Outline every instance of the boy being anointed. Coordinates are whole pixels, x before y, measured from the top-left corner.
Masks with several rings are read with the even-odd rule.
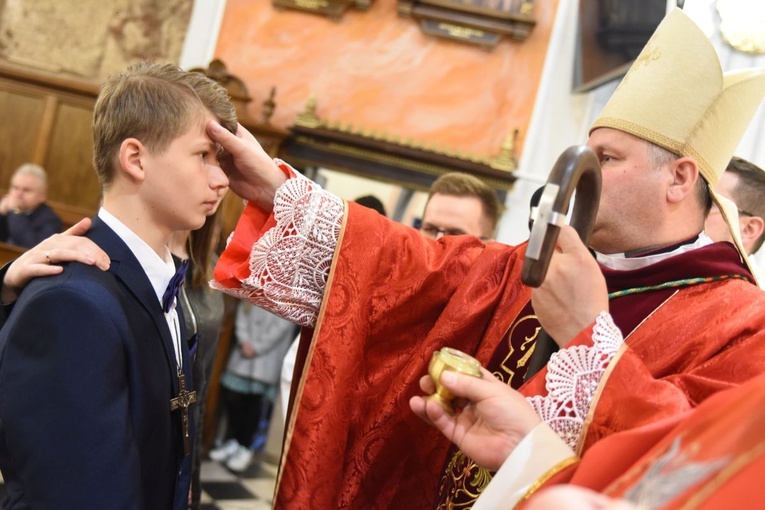
[[[187,409],[192,400],[189,355],[173,295],[165,293],[176,270],[166,244],[172,231],[198,229],[217,204],[219,190],[229,184],[217,161],[219,147],[205,134],[205,123],[212,119],[234,133],[238,121],[225,89],[201,74],[186,72],[171,64],[140,63],[109,79],[99,94],[93,117],[94,163],[103,190],[103,204],[87,236],[102,248],[112,260],[108,271],[77,263],[68,264],[60,275],[33,280],[24,290],[0,335],[0,465],[7,489],[2,508],[152,509],[187,508],[191,451],[184,440],[194,436]]]

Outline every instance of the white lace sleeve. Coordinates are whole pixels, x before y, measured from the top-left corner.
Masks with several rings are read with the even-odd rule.
[[[273,213],[277,224],[265,233],[252,247],[249,258],[250,276],[241,281],[241,290],[224,290],[301,326],[315,326],[333,256],[337,246],[344,213],[344,204],[342,200],[296,172],[297,176],[286,181],[276,192]]]
[[[538,414],[572,449],[576,449],[584,421],[587,416],[594,396],[605,370],[623,342],[622,335],[609,313],[603,312],[597,317],[593,330],[593,346],[577,346],[560,350],[551,356],[546,377],[547,396],[535,396],[526,398]]]

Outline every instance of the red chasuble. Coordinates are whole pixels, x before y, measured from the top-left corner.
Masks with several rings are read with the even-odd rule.
[[[424,238],[417,230],[384,219],[375,212],[349,202],[343,233],[334,259],[322,307],[310,345],[300,345],[307,359],[299,383],[286,432],[285,447],[273,506],[286,509],[309,508],[426,508],[433,504],[437,481],[450,443],[440,433],[417,418],[407,406],[410,397],[420,393],[419,380],[426,372],[432,351],[447,345],[475,355],[486,365],[513,320],[529,300],[530,290],[519,282],[524,250],[493,243],[487,246],[471,236],[446,237],[436,242]],[[248,276],[249,245],[258,238],[257,222],[265,219],[244,217],[237,227],[237,232],[216,268],[216,280],[229,287],[238,287],[237,279]],[[251,205],[244,215],[259,213]]]
[[[592,423],[585,427],[580,452],[608,434],[659,419],[692,407],[720,389],[745,381],[765,369],[765,345],[752,337],[744,350],[753,356],[734,373],[719,369],[731,362],[727,355],[717,355],[751,332],[746,331],[746,323],[728,321],[729,329],[710,329],[710,318],[721,315],[716,310],[728,303],[741,303],[740,311],[725,314],[728,319],[753,320],[758,316],[765,326],[763,313],[750,314],[759,307],[763,312],[763,293],[751,283],[751,276],[741,264],[737,252],[728,243],[716,243],[636,270],[617,271],[602,267],[610,296],[610,312],[625,337],[628,347],[622,350],[603,379],[591,412]],[[455,448],[451,448],[440,480],[436,509],[470,508],[490,479],[492,473],[479,467]],[[544,370],[520,390],[527,395],[545,395]],[[498,376],[506,369],[497,369],[497,362],[505,357],[506,350],[500,344],[488,368]],[[581,333],[571,344],[591,345],[591,331]],[[506,380],[516,388],[517,378]],[[625,401],[625,388],[632,392]],[[760,305],[752,305],[749,298]],[[522,374],[526,367],[517,370]]]
[[[612,435],[592,447],[578,464],[557,475],[543,487],[566,482],[594,489],[616,498],[626,498],[635,503],[642,503],[646,508],[663,509],[689,508],[707,510],[756,507],[762,498],[762,481],[765,474],[765,376],[759,376],[744,384],[716,394],[696,408],[649,425]]]
[[[445,237],[436,242],[424,239],[418,231],[387,220],[362,206],[350,204],[313,336],[303,340],[300,357],[305,358],[289,420],[274,503],[274,508],[356,508],[429,508],[440,499],[436,494],[450,442],[413,415],[408,406],[409,397],[421,393],[418,384],[433,351],[447,345],[471,354],[487,365],[493,357],[508,358],[496,348],[509,352],[512,343],[502,340],[528,317],[523,312],[531,293],[519,281],[525,245],[513,248],[495,242],[486,246],[469,236]],[[652,405],[624,404],[604,390],[586,437],[591,441],[631,426],[631,418],[643,423],[692,406],[715,391],[752,377],[754,358],[733,361],[734,344],[752,332],[727,326],[722,331],[708,326],[708,319],[762,292],[744,280],[731,279],[682,287],[652,301],[644,310],[639,304],[647,300],[630,295],[618,298],[639,311],[635,314],[626,311],[624,320],[629,332],[658,305],[660,314],[655,313],[627,339],[637,350],[627,349],[620,359],[640,385],[657,385],[661,392],[644,394],[631,387],[636,398],[648,398]],[[216,269],[216,280],[233,289],[248,273],[249,248],[266,218],[249,206],[233,240]],[[664,282],[693,275],[745,274],[731,245],[719,244],[692,252],[707,252],[704,274],[689,271],[697,257],[689,256],[660,272]],[[651,271],[640,271],[621,282],[625,285],[641,284]],[[527,357],[530,346],[520,346],[507,366]],[[544,370],[529,382],[532,393],[543,386]],[[718,256],[725,259],[723,267],[714,266]],[[724,361],[740,362],[734,371]],[[576,342],[589,342],[587,331]]]

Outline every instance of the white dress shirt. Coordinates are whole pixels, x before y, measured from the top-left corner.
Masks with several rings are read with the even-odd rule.
[[[148,278],[154,290],[158,300],[158,306],[162,308],[162,299],[169,283],[176,270],[170,251],[166,246],[164,257],[160,257],[148,244],[117,218],[102,207],[98,213],[98,217],[105,223],[124,241],[138,261]],[[164,313],[173,341],[173,345],[178,366],[182,366],[181,362],[182,358],[179,350],[180,340],[179,318],[176,310],[177,298],[169,313]]]

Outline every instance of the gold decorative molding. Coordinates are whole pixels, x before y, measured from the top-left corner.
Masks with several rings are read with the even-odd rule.
[[[518,168],[518,161],[515,152],[515,147],[519,133],[517,128],[512,134],[507,136],[501,146],[500,153],[496,156],[489,159],[488,164],[493,168],[500,170],[511,172]]]
[[[295,125],[308,128],[320,128],[369,140],[387,143],[451,158],[487,166],[497,170],[512,172],[517,169],[518,161],[515,152],[515,147],[519,133],[517,129],[504,140],[497,155],[491,156],[482,155],[462,149],[419,140],[415,140],[410,137],[404,139],[400,135],[392,134],[343,122],[320,119],[316,114],[317,100],[315,94],[310,94],[303,111],[296,118]]]
[[[271,0],[274,7],[281,10],[286,9],[295,9],[306,12],[322,15],[334,20],[339,20],[342,16],[349,8],[354,7],[358,9],[365,10],[369,8],[373,0]]]
[[[295,123],[297,125],[312,128],[320,126],[322,123],[316,115],[316,96],[312,92],[307,101],[303,112],[297,115]]]

